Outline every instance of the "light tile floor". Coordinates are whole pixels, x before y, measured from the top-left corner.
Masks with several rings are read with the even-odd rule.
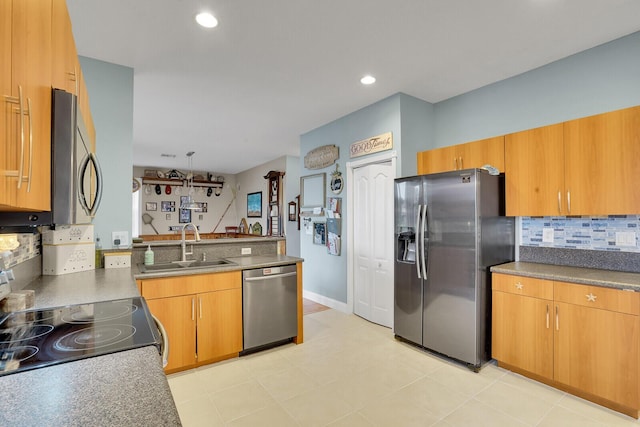
[[[543,427],[640,426],[636,420],[517,375],[491,364],[485,366],[478,374],[395,340],[390,330],[335,310],[327,310],[304,316],[305,343],[301,345],[290,344],[266,351],[169,376],[169,383],[184,426],[376,426],[433,426],[437,427],[480,426],[538,426]]]

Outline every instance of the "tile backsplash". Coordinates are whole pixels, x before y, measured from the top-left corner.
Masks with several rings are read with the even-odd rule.
[[[640,215],[613,215],[598,217],[521,217],[521,246],[556,248],[628,252],[640,253]]]
[[[17,235],[17,239],[20,244],[17,248],[11,251],[7,257],[3,257],[4,263],[6,263],[5,268],[11,268],[18,264],[33,258],[40,254],[40,249],[41,235],[38,233],[21,233]]]

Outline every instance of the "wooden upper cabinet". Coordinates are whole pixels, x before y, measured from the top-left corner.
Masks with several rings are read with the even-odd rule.
[[[0,119],[0,207],[15,204],[16,190],[16,182],[7,175],[7,171],[11,168],[10,157],[16,155],[11,152],[15,149],[17,138],[16,131],[10,127],[16,123],[13,112],[14,104],[7,101],[6,97],[11,95],[12,89],[11,68],[12,24],[12,0],[0,0],[0,94],[2,102],[2,109]]]
[[[564,162],[566,195],[570,208],[567,214],[578,215],[640,214],[640,192],[633,183],[633,179],[640,175],[640,107],[634,107],[575,120],[564,123],[564,139],[565,155]]]
[[[66,4],[66,0],[53,0],[52,14],[52,49],[53,53],[52,60],[52,87],[65,90],[78,96],[78,81],[77,77],[79,66],[72,30],[72,25]]]
[[[504,172],[505,168],[504,159],[504,136],[499,136],[467,143],[462,145],[462,158],[460,162],[460,169],[479,168],[487,164],[497,168],[500,172]]]
[[[78,108],[88,134],[91,144],[91,149],[95,154],[96,144],[96,132],[90,108],[89,95],[86,86],[86,82],[81,68],[78,68]]]
[[[564,160],[563,123],[547,126],[506,135],[505,142],[506,211],[507,216],[540,216],[563,215],[567,214],[564,196]]]
[[[422,152],[418,153],[418,173],[423,174],[434,173],[457,170],[474,168],[478,168],[487,164],[495,167],[502,172],[504,172],[504,136],[499,136],[467,143]]]
[[[2,58],[2,86],[6,85],[7,75],[10,76],[9,90],[3,87],[3,119],[2,136],[0,140],[0,155],[7,157],[1,162],[3,176],[0,185],[8,191],[0,197],[0,208],[6,210],[50,210],[51,150],[51,46],[51,29],[52,7],[51,0],[2,0],[2,22],[2,47],[0,51]],[[6,48],[10,48],[10,61],[8,57]]]

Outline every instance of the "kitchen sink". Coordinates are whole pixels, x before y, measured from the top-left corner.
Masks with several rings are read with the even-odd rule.
[[[142,273],[165,271],[176,271],[196,269],[209,268],[227,265],[236,265],[233,262],[222,259],[215,259],[217,260],[199,261],[195,260],[189,261],[178,261],[149,265],[139,264],[139,268]]]

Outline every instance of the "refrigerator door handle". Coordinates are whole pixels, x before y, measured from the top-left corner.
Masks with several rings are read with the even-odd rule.
[[[425,249],[425,230],[428,234],[427,224],[428,218],[428,205],[424,205],[422,225],[421,232],[421,239],[420,239],[422,247],[421,252],[421,257],[420,257],[422,265],[422,270],[424,279],[428,278],[427,277],[427,270],[426,266],[427,252]]]
[[[418,205],[418,210],[416,218],[416,239],[417,239],[415,247],[416,255],[415,259],[416,269],[417,275],[419,279],[422,279],[421,275],[420,264],[420,258],[421,258],[419,249],[420,243],[420,224],[422,209],[422,205]]]

